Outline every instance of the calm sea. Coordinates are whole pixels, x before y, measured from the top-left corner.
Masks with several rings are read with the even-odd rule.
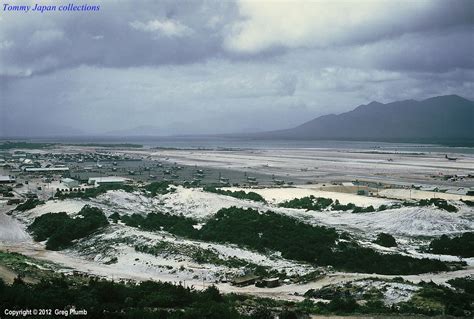
[[[140,144],[147,148],[153,148],[157,147],[162,148],[191,149],[283,149],[287,148],[316,149],[337,149],[366,151],[389,152],[405,152],[428,153],[433,152],[451,154],[457,153],[462,154],[474,154],[474,147],[452,147],[430,144],[398,143],[354,141],[336,141],[314,140],[265,140],[211,137],[174,137],[152,138],[130,138],[125,140],[116,138],[102,138],[101,137],[84,139],[80,138],[66,139],[45,139],[40,141],[45,142],[80,143],[127,143]]]

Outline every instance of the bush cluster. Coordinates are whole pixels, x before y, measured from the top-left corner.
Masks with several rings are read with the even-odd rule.
[[[360,247],[356,242],[338,241],[341,237],[335,229],[322,226],[313,226],[302,222],[294,218],[269,211],[262,212],[249,208],[230,207],[221,209],[199,230],[192,226],[197,222],[186,217],[157,213],[149,214],[145,217],[139,215],[121,216],[122,221],[129,226],[138,227],[147,230],[165,230],[177,235],[199,240],[236,244],[242,246],[265,253],[269,251],[278,251],[286,258],[323,266],[331,265],[343,270],[358,272],[386,274],[417,274],[427,272],[450,270],[447,264],[438,260],[413,258],[396,254],[381,254],[370,248]]]
[[[374,240],[374,243],[386,247],[396,247],[397,245],[395,238],[391,235],[386,233],[379,233],[377,236],[376,240]]]
[[[328,207],[333,204],[333,200],[329,198],[316,197],[312,195],[306,197],[300,198],[296,198],[279,204],[280,207],[291,208],[304,209],[309,210],[320,211]]]
[[[34,208],[39,205],[44,204],[44,201],[43,201],[36,199],[30,199],[32,198],[28,199],[24,203],[20,204],[16,207],[16,210],[21,211],[26,211]]]
[[[212,286],[201,292],[178,285],[166,283],[146,281],[139,284],[128,284],[92,279],[87,283],[81,283],[73,282],[63,278],[59,278],[34,284],[27,284],[18,278],[13,285],[6,285],[0,278],[0,309],[62,309],[67,310],[73,305],[78,309],[84,309],[88,312],[86,318],[143,318],[183,319],[200,318],[219,319],[226,318],[233,319],[250,317],[238,313],[230,297],[222,296],[216,287]]]
[[[47,240],[46,244],[46,248],[52,250],[60,250],[66,248],[71,245],[72,241],[78,239],[85,237],[102,227],[108,225],[107,219],[102,211],[98,208],[88,206],[84,206],[78,214],[73,218],[63,212],[61,213],[48,213],[37,217],[34,221],[27,229],[33,234],[33,238],[37,241],[42,241]]]
[[[450,239],[447,235],[443,235],[439,238],[432,240],[429,246],[429,251],[433,253],[438,254],[453,255],[467,258],[470,257],[474,257],[474,232],[468,232],[458,236],[451,238]]]
[[[260,195],[259,194],[254,192],[236,191],[224,190],[213,187],[204,187],[203,190],[205,191],[223,195],[229,196],[240,199],[245,199],[260,202],[266,202],[264,198]]]

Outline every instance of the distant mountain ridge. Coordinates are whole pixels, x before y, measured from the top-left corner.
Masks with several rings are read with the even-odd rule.
[[[307,139],[365,140],[408,141],[442,141],[457,140],[474,141],[474,102],[456,95],[447,95],[430,98],[422,101],[411,100],[399,101],[385,104],[376,102],[358,106],[354,110],[337,115],[332,114],[318,117],[294,128],[269,132],[251,134],[256,138]]]

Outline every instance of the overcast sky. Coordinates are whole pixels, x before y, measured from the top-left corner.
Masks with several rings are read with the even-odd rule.
[[[0,12],[0,135],[33,135],[83,132],[93,134],[114,131],[152,132],[163,135],[176,134],[258,131],[291,127],[323,114],[344,112],[371,101],[388,102],[405,99],[421,99],[438,95],[455,94],[474,99],[474,0],[340,1],[212,1],[96,0],[101,6],[100,12],[78,13],[49,12],[45,14]],[[63,4],[60,0],[42,0],[42,4]],[[21,4],[37,2],[24,0]]]

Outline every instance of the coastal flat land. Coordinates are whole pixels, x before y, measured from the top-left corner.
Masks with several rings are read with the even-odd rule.
[[[420,184],[459,187],[468,187],[473,185],[473,179],[464,178],[452,180],[444,178],[448,176],[474,174],[474,154],[455,154],[456,161],[445,159],[445,153],[407,152],[367,150],[313,149],[247,149],[225,150],[132,150],[124,152],[150,156],[154,158],[186,165],[195,165],[217,169],[233,170],[252,174],[259,173],[299,181],[300,183],[363,180],[378,182],[385,182],[403,185]]]

